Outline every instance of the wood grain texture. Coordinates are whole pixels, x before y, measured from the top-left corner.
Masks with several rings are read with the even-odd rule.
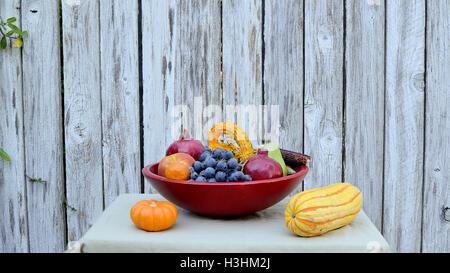
[[[59,6],[59,1],[53,0],[43,1],[22,1],[22,28],[28,31],[28,35],[24,42],[23,53],[23,89],[26,174],[33,178],[40,178],[47,182],[41,183],[27,181],[27,198],[29,233],[29,252],[60,252],[64,250],[65,244],[64,183],[63,156],[63,144],[61,84]]]
[[[138,46],[138,7],[137,0],[129,1],[121,1],[116,0],[100,2],[100,25],[101,77],[102,119],[103,143],[104,200],[106,208],[120,193],[139,193],[141,188],[140,159],[139,83]]]
[[[101,143],[102,132],[101,125],[100,71],[99,30],[99,4],[95,1],[88,1],[80,2],[80,5],[72,5],[67,1],[62,1],[62,21],[64,60],[64,116],[66,169],[66,191],[68,207],[66,212],[67,216],[67,235],[69,241],[77,240],[86,232],[103,210],[102,148]]]
[[[422,252],[440,252],[448,253],[450,249],[450,201],[450,167],[450,118],[450,76],[450,35],[448,26],[450,25],[450,1],[427,1],[426,44],[426,107],[425,136],[424,194],[422,228]]]
[[[351,0],[346,2],[346,48],[345,61],[346,81],[345,148],[344,181],[351,183],[360,189],[363,194],[363,209],[380,231],[382,221],[383,177],[383,147],[384,113],[384,52],[385,6],[382,0],[379,5],[371,5],[365,1]]]
[[[312,157],[309,174],[305,177],[304,188],[307,189],[320,187],[341,181],[342,175],[343,91],[343,60],[344,56],[343,25],[343,1],[330,1],[322,0],[318,1],[308,0],[305,4],[305,87],[304,110],[304,152]]]
[[[209,117],[201,110],[210,105],[216,105],[219,111],[221,102],[220,89],[220,1],[143,1],[142,5],[143,41],[143,84],[144,89],[143,100],[144,122],[144,166],[162,159],[168,146],[179,137],[180,124],[189,131],[192,137],[200,140],[206,145],[208,129],[213,125],[207,125]],[[181,121],[180,113],[173,114],[177,110],[176,105],[185,105],[189,110]],[[146,192],[151,191],[150,186],[146,183]],[[194,99],[198,104],[194,105]]]
[[[421,236],[421,217],[423,170],[423,149],[424,85],[425,5],[425,1],[421,0],[403,2],[392,2],[387,3],[386,18],[388,27],[386,31],[386,84],[385,151],[383,234],[393,250],[397,252],[419,252]]]
[[[0,158],[0,219],[0,252],[7,252],[11,253],[28,251],[28,231],[26,209],[26,194],[23,132],[22,77],[21,50],[8,45],[7,49],[0,51],[0,148],[2,148],[9,154],[11,161],[7,162]],[[20,1],[0,1],[0,15],[4,21],[11,17],[17,17],[16,25],[20,27]]]
[[[175,50],[174,71],[175,81],[175,105],[180,104],[189,106],[190,110],[189,123],[186,127],[193,137],[200,140],[206,144],[209,131],[214,124],[206,125],[208,117],[202,115],[202,110],[196,107],[205,107],[211,105],[220,106],[221,102],[220,87],[220,1],[216,0],[212,1],[192,1],[178,1],[175,16],[174,24],[175,28],[178,33],[174,46]],[[171,137],[178,139],[178,134]]]
[[[279,146],[285,149],[299,152],[303,152],[303,41],[303,1],[299,0],[277,1],[273,0],[271,1],[265,1],[264,40],[265,49],[264,66],[264,101],[266,105],[279,105]],[[298,190],[294,191],[292,195],[301,190],[302,186],[300,185]]]
[[[167,140],[171,134],[168,121],[173,105],[174,84],[173,80],[169,80],[167,76],[168,72],[172,74],[172,54],[171,45],[174,34],[173,28],[174,16],[174,1],[156,1],[144,0],[142,3],[142,50],[143,90],[143,95],[142,99],[143,107],[144,139],[144,166],[157,162],[165,155],[165,147],[168,147]],[[154,193],[155,191],[148,183],[144,183],[144,192]],[[170,66],[168,66],[167,57],[169,59]],[[173,75],[169,78],[173,79]]]
[[[279,105],[279,146],[311,155],[310,172],[305,179],[305,189],[321,187],[344,179],[360,188],[364,196],[364,209],[375,224],[381,230],[395,252],[448,252],[450,235],[449,170],[450,147],[449,90],[449,2],[445,0],[428,1],[286,0],[224,1],[167,0],[96,1],[58,0],[0,1],[0,13],[4,19],[15,15],[28,33],[23,50],[12,48],[0,52],[0,146],[11,155],[11,162],[0,161],[0,252],[62,252],[67,240],[79,239],[103,209],[121,193],[141,191],[141,170],[140,148],[144,146],[144,165],[159,161],[182,127],[206,144],[206,135],[214,123],[225,119],[222,114],[236,105],[242,106],[228,119],[236,122],[248,132],[254,144],[263,142],[272,128],[270,109],[260,104]],[[138,18],[139,2],[142,10],[143,143],[140,143]],[[61,73],[64,73],[64,106],[61,100]],[[26,180],[25,175],[47,181],[42,184]],[[64,179],[64,138],[66,147],[66,186]],[[221,92],[220,70],[223,52],[223,88]],[[187,112],[179,114],[180,104]],[[62,5],[62,30],[59,10]],[[64,207],[65,192],[69,207]],[[145,182],[145,192],[152,191]],[[65,50],[61,59],[61,42]]]
[[[248,133],[250,141],[254,144],[260,144],[263,139],[263,115],[261,106],[263,102],[262,85],[262,1],[244,1],[222,0],[223,61],[223,102],[224,120],[235,122]],[[237,113],[235,118],[233,113]],[[236,104],[240,107],[235,108]]]

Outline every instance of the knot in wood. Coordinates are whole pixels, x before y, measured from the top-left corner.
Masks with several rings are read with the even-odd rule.
[[[445,207],[443,210],[443,217],[446,222],[450,222],[450,209],[449,207]]]

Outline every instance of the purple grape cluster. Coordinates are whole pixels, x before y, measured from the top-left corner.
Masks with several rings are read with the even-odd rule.
[[[245,175],[242,171],[242,164],[235,159],[232,151],[219,148],[212,150],[205,146],[202,151],[199,157],[199,161],[195,161],[192,167],[189,168],[190,174],[190,181],[205,182],[227,182],[250,181],[253,179],[250,175]]]

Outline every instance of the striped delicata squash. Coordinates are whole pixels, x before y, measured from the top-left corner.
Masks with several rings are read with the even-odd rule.
[[[350,223],[356,217],[360,210],[362,205],[362,195],[358,188],[348,183],[336,183],[325,187],[308,190],[297,194],[291,198],[285,210],[285,223],[290,231],[297,235],[307,237],[320,235],[327,232],[344,226]]]
[[[208,140],[209,148],[213,150],[219,148],[232,151],[235,158],[241,162],[254,155],[254,151],[251,143],[245,131],[236,125],[230,122],[222,122],[213,126],[208,136]],[[237,148],[233,143],[229,142],[222,142],[218,139],[223,136],[230,138],[227,140],[234,140],[238,146]]]

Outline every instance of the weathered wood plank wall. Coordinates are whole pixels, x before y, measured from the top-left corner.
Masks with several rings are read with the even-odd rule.
[[[201,109],[194,109],[194,101],[197,97],[196,108],[200,107],[204,108],[209,105],[221,106],[220,79],[220,66],[221,34],[220,30],[221,14],[221,8],[220,1],[155,1],[143,0],[142,5],[142,50],[143,94],[144,162],[156,162],[165,155],[165,150],[160,148],[169,146],[177,137],[179,133],[172,130],[174,122],[182,122],[184,128],[188,129],[191,135],[196,138],[206,140],[204,129],[201,125],[209,118],[208,113],[201,114]],[[189,111],[181,118],[177,108],[178,105],[187,105]],[[146,192],[151,189],[147,182],[145,188]]]
[[[391,243],[395,245],[398,251],[406,251],[419,252],[421,243],[422,197],[423,172],[424,96],[424,82],[425,10],[425,0],[417,0],[413,1],[387,2],[386,23],[389,27],[386,31],[386,65],[385,132],[384,195],[385,205],[383,211],[383,229],[385,238]]]
[[[279,142],[282,143],[284,148],[297,151],[303,151],[303,82],[304,70],[303,65],[304,61],[303,48],[304,40],[303,1],[299,0],[291,1],[282,1],[273,0],[264,2],[264,79],[264,104],[269,105],[279,105]],[[267,122],[268,129],[264,131],[270,132],[272,128],[270,122]],[[294,193],[301,191],[303,187],[299,187]],[[269,116],[268,120],[273,116]]]
[[[174,1],[149,1],[142,1],[142,61],[143,95],[142,101],[143,107],[144,143],[144,162],[156,162],[165,155],[163,150],[159,147],[166,147],[170,144],[172,134],[170,130],[170,122],[174,101],[174,88],[173,57],[175,49],[173,43],[174,36],[176,35],[174,22],[175,18]],[[145,192],[152,191],[149,183],[145,183]],[[156,130],[154,124],[159,124]]]
[[[84,234],[103,210],[102,132],[101,107],[100,61],[99,9],[99,2],[92,1],[83,5],[70,5],[66,3],[62,4],[63,59],[64,69],[64,118],[65,140],[66,188],[67,204],[71,206],[66,208],[67,218],[67,232],[68,240],[75,240]],[[70,209],[76,207],[76,211]]]
[[[263,125],[256,126],[258,121],[246,119],[246,112],[243,112],[251,105],[261,105],[263,102],[262,79],[262,27],[263,5],[262,1],[243,1],[223,0],[222,5],[223,61],[223,98],[224,120],[235,122],[239,126],[248,132],[250,139],[256,142],[261,142],[262,136],[257,129]],[[254,112],[259,110],[253,107]],[[234,114],[236,110],[236,117]]]
[[[26,182],[29,246],[29,252],[58,252],[64,250],[66,238],[66,220],[64,203],[65,193],[63,132],[61,64],[60,58],[61,54],[59,0],[46,0],[42,1],[22,1],[21,12],[22,28],[28,31],[28,35],[22,51],[22,65],[25,155],[25,175],[34,178],[41,178],[45,183]]]
[[[23,101],[21,52],[9,46],[5,51],[0,53],[0,100],[1,104],[0,109],[0,147],[4,148],[10,155],[11,162],[0,161],[0,252],[26,252],[29,250],[28,235],[27,211],[25,179],[25,153],[23,127]],[[19,22],[21,17],[20,10],[20,1],[0,1],[0,17],[6,18],[15,16]]]
[[[352,181],[364,194],[362,207],[380,231],[382,227],[383,169],[384,106],[384,82],[385,73],[384,69],[385,13],[385,3],[381,1],[379,5],[368,5],[365,1],[355,0],[347,1],[345,9],[345,37],[345,98],[344,159],[344,181]]]
[[[334,1],[320,0],[318,1],[305,1],[305,79],[304,86],[305,90],[304,99],[304,152],[312,157],[311,169],[304,181],[304,189],[308,189],[325,186],[342,180],[343,144],[343,116],[344,80],[343,75],[344,53],[344,1]]]
[[[424,177],[423,199],[422,214],[422,252],[450,252],[450,170],[449,166],[450,162],[450,67],[450,35],[448,26],[450,25],[450,1],[433,1],[427,0],[426,27],[426,37],[425,42],[426,46],[425,81],[425,118]]]
[[[100,1],[100,67],[101,71],[100,81],[101,85],[102,127],[103,147],[104,203],[106,208],[119,194],[129,192],[137,192],[141,191],[140,126],[139,69],[138,36],[138,0],[125,1],[121,0]]]
[[[142,167],[163,157],[166,148],[179,135],[172,124],[182,124],[194,137],[205,141],[209,129],[216,121],[233,120],[247,130],[254,143],[267,142],[270,131],[278,131],[280,146],[310,154],[313,158],[310,172],[298,191],[344,180],[358,186],[364,194],[364,209],[389,242],[394,252],[449,252],[449,197],[450,119],[448,115],[450,100],[449,63],[450,37],[448,31],[450,21],[449,0],[382,1],[328,0],[190,1],[172,0],[86,1],[68,0],[22,1],[0,1],[0,15],[4,18],[15,16],[22,28],[28,31],[23,50],[10,47],[0,53],[0,146],[10,154],[11,162],[0,160],[0,252],[61,252],[69,241],[79,239],[105,208],[120,193],[153,191],[139,174]],[[279,128],[269,122],[279,114]],[[248,120],[248,112],[257,113],[258,119]],[[45,183],[33,182],[26,177],[43,179]],[[279,106],[271,113],[271,105]]]

